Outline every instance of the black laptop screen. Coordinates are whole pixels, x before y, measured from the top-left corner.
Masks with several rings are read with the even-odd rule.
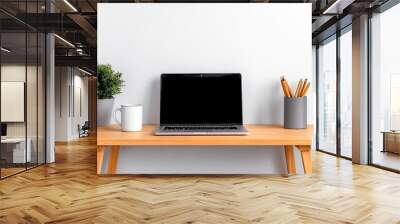
[[[1,136],[7,136],[7,124],[5,123],[1,123]]]
[[[242,124],[242,99],[241,74],[161,74],[161,107],[160,122],[162,125],[169,124],[224,124]]]

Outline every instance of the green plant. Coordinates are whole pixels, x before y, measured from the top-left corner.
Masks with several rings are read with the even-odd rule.
[[[111,66],[112,65],[106,64],[108,65],[101,64],[97,66],[97,95],[98,99],[108,99],[122,92],[122,89],[124,81],[122,78],[122,73],[113,70]]]

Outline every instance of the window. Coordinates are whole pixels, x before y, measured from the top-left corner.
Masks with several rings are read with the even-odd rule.
[[[330,153],[342,157],[350,159],[352,156],[352,26],[349,25],[332,36],[320,44],[318,48],[318,98],[318,106],[317,110],[318,116],[317,131],[318,129],[317,149],[321,151]]]
[[[389,106],[390,108],[390,113],[389,117],[390,121],[389,122],[390,126],[390,130],[400,130],[400,102],[399,98],[400,94],[400,73],[398,74],[390,74],[390,84],[389,82],[390,88],[390,102]]]
[[[334,37],[333,39],[319,46],[318,51],[318,62],[319,66],[318,73],[318,113],[319,117],[318,122],[318,149],[328,152],[336,154],[336,131],[336,75],[336,38]]]
[[[400,65],[399,61],[400,55],[400,32],[398,32],[398,26],[400,19],[400,6],[399,4],[381,13],[373,15],[371,19],[371,69],[371,93],[370,102],[371,106],[370,115],[370,130],[372,143],[370,151],[370,161],[372,164],[396,170],[400,170],[400,81]]]
[[[340,151],[340,155],[345,157],[352,158],[352,37],[351,26],[344,31],[340,37],[340,123],[340,144],[341,142]]]

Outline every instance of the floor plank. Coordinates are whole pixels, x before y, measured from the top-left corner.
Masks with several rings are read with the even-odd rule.
[[[40,167],[0,181],[0,223],[211,223],[389,223],[400,223],[400,175],[372,167],[355,165],[348,161],[320,153],[313,153],[313,174],[309,176],[254,175],[154,176],[108,176],[102,177],[96,175],[96,139],[92,137],[67,144],[57,144],[56,163]]]

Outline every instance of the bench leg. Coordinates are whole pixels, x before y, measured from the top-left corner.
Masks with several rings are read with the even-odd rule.
[[[311,150],[311,146],[298,146],[299,149],[301,153],[302,161],[304,169],[304,173],[307,174],[311,174],[312,172],[312,167]]]
[[[103,162],[104,154],[104,147],[102,146],[97,146],[97,174],[101,174],[101,170]]]
[[[287,167],[288,174],[296,174],[295,158],[293,148],[294,147],[290,145],[286,145],[284,146],[285,150],[285,155],[286,159]]]
[[[110,156],[108,168],[108,174],[115,174],[116,171],[118,158],[119,154],[120,146],[112,146]]]

